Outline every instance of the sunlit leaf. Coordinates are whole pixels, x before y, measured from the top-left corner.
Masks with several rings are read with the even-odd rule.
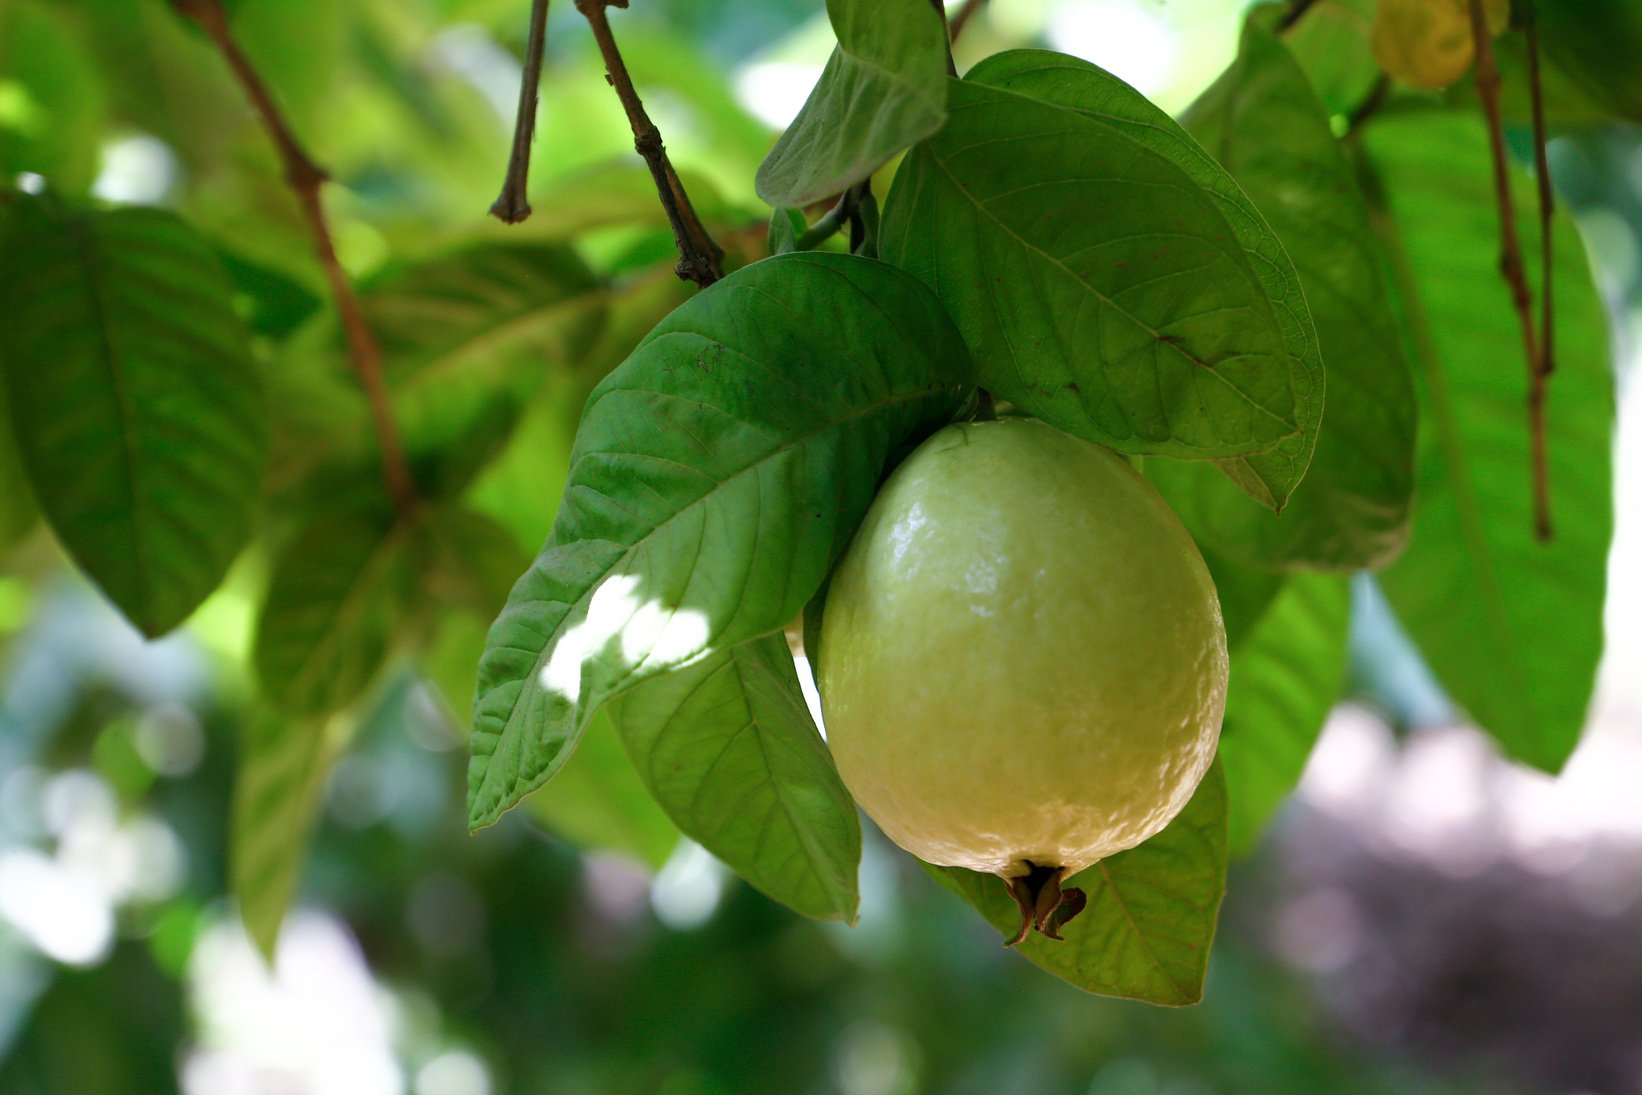
[[[560,513],[547,548],[520,581],[489,636],[476,709],[469,781],[470,823],[481,827],[554,773],[600,704],[640,681],[781,628],[799,612],[845,544],[869,502],[888,453],[905,438],[937,424],[954,409],[969,378],[967,354],[937,302],[920,284],[886,264],[846,256],[794,253],[745,267],[691,299],[660,324],[595,391],[584,414]]]
[[[1227,554],[1253,566],[1345,570],[1384,565],[1400,550],[1405,539],[1412,492],[1416,410],[1413,384],[1383,272],[1384,259],[1357,181],[1304,74],[1276,37],[1250,24],[1237,61],[1188,111],[1184,124],[1234,177],[1281,239],[1302,281],[1327,369],[1327,399],[1315,452],[1306,476],[1280,516],[1255,504],[1206,467],[1155,460],[1146,469],[1194,533]]]
[[[1323,724],[1340,691],[1344,671],[1350,607],[1348,580],[1330,575],[1302,574],[1289,577],[1252,630],[1232,648],[1227,704],[1219,751],[1227,782],[1229,842],[1233,855],[1249,853],[1278,804],[1296,785]]]
[[[716,653],[704,661],[636,686],[609,705],[628,751],[644,783],[680,829],[769,896],[808,916],[853,921],[858,903],[856,872],[862,842],[853,800],[843,786],[805,704],[786,638],[778,633]]]
[[[1090,64],[1041,50],[994,55],[950,88],[948,126],[907,155],[885,206],[880,254],[920,276],[942,297],[976,355],[983,385],[1050,423],[1123,451],[1220,461],[1227,474],[1265,505],[1278,509],[1306,471],[1322,406],[1322,374],[1315,337],[1297,277],[1275,236],[1229,176],[1164,114],[1125,84]]]
[[[1376,120],[1364,134],[1391,218],[1388,233],[1400,250],[1405,308],[1416,347],[1422,414],[1413,535],[1403,557],[1382,575],[1380,584],[1445,689],[1518,760],[1551,771],[1559,770],[1580,737],[1602,647],[1607,552],[1612,533],[1611,457],[1614,399],[1607,319],[1578,235],[1565,216],[1556,220],[1556,364],[1546,411],[1554,540],[1535,538],[1526,404],[1527,370],[1517,319],[1498,269],[1498,230],[1484,123],[1469,114],[1430,113]],[[1540,253],[1531,181],[1513,176],[1524,254]]]
[[[1167,828],[1135,849],[1109,857],[1068,880],[1067,885],[1084,889],[1089,903],[1082,913],[1063,927],[1061,942],[1032,935],[1015,948],[1035,964],[1087,991],[1176,1007],[1199,1002],[1225,885],[1227,858],[1227,801],[1225,780],[1219,762],[1212,766],[1186,808]],[[957,868],[931,868],[938,879],[980,911],[1005,937],[1013,935],[1020,921],[1017,908],[1000,878]]]
[[[808,100],[757,171],[756,186],[759,196],[775,207],[802,207],[838,193],[865,178],[896,153],[939,129],[945,118],[947,35],[944,19],[924,0],[828,0],[827,9],[839,43]]]
[[[69,210],[52,201],[17,198],[0,254],[0,349],[17,445],[38,503],[69,554],[141,631],[156,636],[179,624],[215,588],[250,535],[267,455],[264,393],[220,269],[201,240],[177,217],[157,209]]]

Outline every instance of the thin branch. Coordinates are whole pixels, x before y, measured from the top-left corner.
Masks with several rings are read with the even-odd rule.
[[[1382,72],[1364,99],[1348,116],[1345,133],[1349,135],[1357,133],[1362,126],[1388,102],[1391,89],[1391,79]]]
[[[518,223],[528,218],[532,210],[527,198],[528,175],[537,111],[549,0],[532,0],[525,58],[512,144],[503,187],[499,196],[489,209],[489,213],[508,224]]]
[[[1504,138],[1499,99],[1501,81],[1482,0],[1468,0],[1476,60],[1476,84],[1487,121],[1491,145],[1494,188],[1499,209],[1501,240],[1500,270],[1507,283],[1522,332],[1529,383],[1529,424],[1531,441],[1535,533],[1543,540],[1551,535],[1542,416],[1533,407],[1533,391],[1541,361],[1539,345],[1536,335],[1531,293],[1527,283],[1510,186],[1508,158]]]
[[[607,80],[615,89],[628,117],[634,136],[635,149],[648,165],[674,234],[680,258],[676,268],[679,277],[705,287],[722,277],[723,252],[701,223],[676,172],[667,156],[660,133],[645,111],[612,34],[605,10],[607,6],[627,8],[627,0],[575,0],[577,8],[589,22],[607,68]]]
[[[1547,149],[1537,24],[1531,5],[1525,31],[1529,65],[1529,77],[1539,204],[1541,251],[1541,304],[1539,356],[1531,377],[1529,397],[1530,428],[1534,446],[1533,461],[1537,507],[1536,532],[1541,540],[1549,540],[1553,534],[1549,512],[1547,470],[1545,407],[1547,383],[1555,368],[1553,288],[1554,252],[1553,225],[1554,203]]]
[[[303,151],[258,73],[232,36],[221,0],[172,0],[177,11],[197,23],[212,40],[243,89],[280,156],[288,184],[299,203],[343,325],[351,363],[365,392],[382,456],[384,480],[397,508],[404,513],[415,505],[415,491],[382,376],[380,350],[339,261],[321,200],[321,189],[328,176]]]
[[[964,0],[963,4],[952,16],[948,21],[950,42],[955,44],[969,22],[984,4],[987,0]]]
[[[1278,23],[1276,28],[1278,33],[1286,32],[1299,22],[1302,18],[1314,4],[1317,0],[1291,0],[1290,6]]]

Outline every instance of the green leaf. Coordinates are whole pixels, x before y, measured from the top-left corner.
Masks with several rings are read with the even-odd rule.
[[[804,232],[806,225],[801,211],[792,209],[777,208],[772,211],[766,241],[767,249],[771,255],[784,254],[798,249],[798,238]]]
[[[333,758],[323,721],[290,721],[262,707],[249,712],[242,734],[229,835],[229,884],[248,932],[266,959],[272,962],[281,925],[297,888],[320,804],[320,795]]]
[[[856,877],[862,840],[853,800],[844,787],[807,708],[785,636],[779,633],[720,651],[693,666],[644,682],[611,703],[610,709],[633,763],[651,794],[684,833],[697,841],[763,893],[807,916],[854,921],[859,898]]]
[[[1322,405],[1322,374],[1315,338],[1297,277],[1280,244],[1234,183],[1175,123],[1128,86],[1088,63],[1044,51],[1014,51],[989,58],[950,89],[948,125],[907,155],[886,205],[879,252],[936,288],[975,353],[984,386],[1047,422],[1122,451],[1196,459],[1219,458],[1226,473],[1265,505],[1278,509],[1306,470]]]
[[[1578,743],[1601,652],[1607,555],[1612,533],[1611,447],[1615,409],[1607,318],[1576,230],[1565,216],[1557,217],[1555,230],[1556,360],[1546,411],[1554,539],[1547,544],[1535,538],[1526,407],[1527,371],[1517,319],[1498,269],[1498,228],[1485,126],[1471,115],[1427,113],[1378,119],[1364,133],[1393,223],[1388,230],[1400,252],[1401,296],[1416,348],[1422,404],[1413,536],[1401,559],[1380,577],[1387,596],[1442,685],[1517,760],[1555,773]],[[1532,186],[1525,176],[1512,174],[1524,255],[1540,254]]]
[[[1631,0],[1534,0],[1545,54],[1556,66],[1599,103],[1607,107],[1615,116],[1642,122],[1642,74],[1635,62],[1637,51],[1642,48],[1642,13]]]
[[[1245,29],[1240,57],[1186,114],[1185,125],[1234,177],[1280,237],[1302,280],[1327,369],[1328,402],[1310,468],[1281,516],[1253,503],[1223,478],[1198,465],[1153,461],[1146,469],[1195,535],[1243,563],[1264,568],[1352,570],[1388,564],[1405,543],[1412,491],[1416,409],[1412,377],[1388,295],[1382,249],[1373,231],[1368,208],[1319,100],[1281,41],[1252,23]]]
[[[675,850],[680,834],[640,781],[605,711],[598,713],[574,753],[550,784],[525,797],[521,807],[559,836],[581,848],[626,854],[652,870],[658,870]],[[477,681],[477,666],[485,644],[485,626],[479,619],[464,612],[443,613],[428,645],[419,656],[424,671],[446,701],[442,706],[462,739],[466,739]]]
[[[1350,613],[1350,590],[1346,579],[1318,573],[1291,576],[1253,629],[1232,650],[1226,712],[1219,749],[1228,787],[1230,849],[1238,856],[1250,852],[1275,809],[1296,785],[1328,714],[1339,695],[1343,680]]]
[[[0,6],[0,137],[0,168],[7,180],[24,170],[45,176],[57,192],[82,193],[89,189],[98,171],[107,98],[103,76],[59,9],[33,0],[13,0]]]
[[[517,585],[491,633],[482,669],[469,776],[470,823],[481,828],[556,771],[602,702],[650,677],[780,629],[796,616],[842,550],[874,493],[883,464],[895,445],[949,417],[970,379],[966,351],[936,300],[912,278],[880,262],[840,255],[795,253],[748,265],[693,298],[666,318],[594,392],[584,414],[561,510],[547,548]]]
[[[939,130],[945,118],[947,34],[944,18],[925,0],[827,0],[828,13],[839,43],[806,103],[758,169],[755,184],[758,195],[774,207],[802,207],[834,195],[865,178],[899,151]]]
[[[1088,992],[1178,1007],[1199,1002],[1225,884],[1227,861],[1227,793],[1221,766],[1218,762],[1208,771],[1193,798],[1170,825],[1142,845],[1099,862],[1066,882],[1087,892],[1087,908],[1062,928],[1064,939],[1057,942],[1034,934],[1014,948],[1033,963]],[[937,879],[972,905],[1007,938],[1019,925],[1019,912],[999,877],[956,868],[931,868]]]
[[[284,551],[275,559],[254,642],[254,663],[265,694],[278,708],[294,717],[315,716],[341,710],[363,690],[383,663],[403,623],[412,588],[411,529],[391,516],[351,513],[321,515],[295,533]]]
[[[1367,100],[1382,74],[1370,44],[1369,36],[1377,0],[1317,0],[1297,23],[1284,33],[1283,38],[1331,115],[1346,118]],[[1266,5],[1266,23],[1274,22],[1271,15],[1277,12],[1278,5]]]
[[[0,552],[14,545],[33,529],[39,518],[38,510],[30,491],[13,436],[5,386],[0,382]],[[0,366],[0,376],[4,375],[3,366]]]
[[[1018,51],[996,56],[969,74],[975,79],[1072,109],[1110,125],[1154,154],[1167,158],[1215,201],[1261,283],[1281,330],[1287,370],[1267,371],[1266,380],[1285,379],[1299,430],[1282,439],[1276,448],[1217,462],[1222,472],[1262,505],[1280,511],[1311,460],[1323,407],[1324,372],[1313,326],[1299,279],[1279,239],[1233,179],[1173,119],[1121,81],[1093,65],[1041,51]]]
[[[160,635],[182,622],[217,585],[251,533],[266,459],[266,412],[261,385],[219,267],[202,241],[177,217],[157,209],[76,210],[17,195],[0,256],[0,352],[17,444],[36,498],[64,547],[128,618],[148,636]]]

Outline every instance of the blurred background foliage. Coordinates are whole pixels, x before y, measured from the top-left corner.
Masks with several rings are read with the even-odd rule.
[[[553,7],[528,223],[507,229],[483,216],[502,178],[523,48],[523,0],[236,0],[235,29],[307,146],[339,184],[326,192],[341,254],[389,351],[389,377],[419,480],[474,516],[424,546],[431,618],[382,620],[384,643],[426,634],[417,657],[397,657],[348,716],[328,719],[276,776],[305,782],[319,806],[310,862],[296,873],[303,823],[271,819],[259,847],[297,895],[272,965],[262,963],[230,902],[229,827],[256,822],[256,787],[229,801],[242,751],[271,747],[253,712],[252,627],[272,557],[252,551],[181,633],[146,643],[73,573],[37,520],[11,454],[0,451],[0,1083],[7,1095],[317,1093],[456,1095],[605,1092],[1088,1093],[1642,1092],[1642,817],[1627,776],[1642,762],[1642,692],[1620,667],[1642,659],[1642,590],[1622,564],[1639,546],[1639,452],[1634,427],[1623,430],[1607,663],[1586,743],[1558,782],[1509,766],[1462,728],[1366,580],[1355,587],[1347,690],[1294,801],[1233,877],[1203,1006],[1177,1011],[1089,997],[1028,967],[952,897],[869,831],[858,927],[805,922],[759,896],[678,835],[637,784],[608,727],[597,727],[552,789],[475,839],[462,826],[465,712],[488,615],[549,526],[584,394],[688,288],[672,278],[672,240],[587,32],[569,2]],[[0,0],[0,174],[104,201],[170,207],[203,231],[240,293],[280,420],[263,520],[296,551],[373,458],[364,404],[344,370],[320,272],[272,151],[209,44],[158,0]],[[617,24],[629,66],[710,228],[741,262],[760,254],[767,214],[751,192],[754,170],[815,79],[832,43],[819,5],[805,0],[638,0]],[[993,0],[960,41],[959,68],[1000,47],[1043,43],[1108,65],[1171,111],[1183,108],[1234,55],[1243,5],[1235,0]],[[1578,212],[1628,362],[1641,277],[1642,146],[1633,127],[1584,124],[1573,90],[1552,156],[1560,194]],[[418,303],[443,290],[438,256],[485,280],[491,352],[476,377],[473,343]],[[1349,35],[1363,5],[1332,3],[1310,27],[1325,98],[1360,96],[1363,76],[1328,36]],[[540,246],[486,263],[471,258],[503,239]],[[1625,421],[1637,419],[1635,385],[1621,385]]]

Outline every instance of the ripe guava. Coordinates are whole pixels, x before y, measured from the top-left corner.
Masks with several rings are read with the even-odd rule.
[[[841,777],[860,805],[892,841],[928,862],[999,874],[1022,909],[1021,939],[1031,925],[1049,935],[1081,908],[1081,892],[1060,890],[1063,879],[1158,832],[1184,807],[1213,759],[1223,716],[1228,668],[1223,624],[1214,584],[1194,543],[1162,498],[1121,456],[1033,419],[1008,418],[946,427],[919,446],[886,481],[833,574],[824,607],[817,677],[828,740]]]

